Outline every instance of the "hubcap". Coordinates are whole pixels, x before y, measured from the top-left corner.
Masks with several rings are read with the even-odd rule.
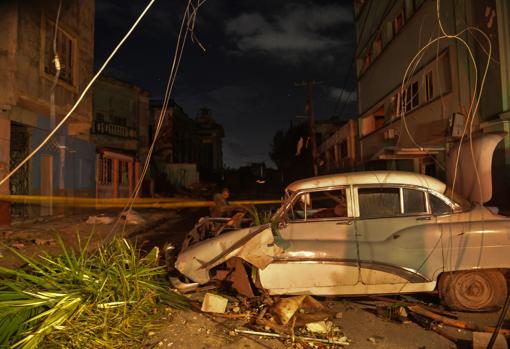
[[[465,306],[471,308],[481,308],[489,305],[493,296],[493,291],[489,281],[484,276],[479,273],[466,273],[459,276],[455,284],[455,293],[460,303]]]

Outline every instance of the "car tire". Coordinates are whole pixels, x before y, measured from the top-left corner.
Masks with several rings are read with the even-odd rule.
[[[501,307],[505,301],[507,293],[507,282],[503,273],[497,270],[488,270],[484,271],[471,271],[445,272],[440,278],[438,287],[441,300],[443,304],[454,310],[467,311],[483,311],[494,310],[494,308]]]

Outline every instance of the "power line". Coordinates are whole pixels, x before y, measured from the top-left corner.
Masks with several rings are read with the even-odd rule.
[[[296,83],[295,82],[295,86],[302,87],[306,87],[307,91],[307,109],[309,121],[309,129],[312,152],[312,163],[314,176],[318,175],[317,153],[317,149],[315,133],[315,116],[313,108],[313,86],[323,83],[318,81],[312,80],[308,80]]]
[[[119,215],[118,218],[110,231],[110,234],[114,232],[124,212],[129,212],[132,208],[135,200],[139,193],[145,176],[149,167],[151,158],[162,126],[167,113],[167,111],[170,101],[173,88],[182,56],[188,33],[191,33],[191,37],[198,42],[194,32],[196,17],[198,10],[205,2],[205,0],[198,0],[197,5],[193,5],[192,0],[188,0],[181,24],[177,40],[176,47],[169,76],[167,83],[163,100],[163,104],[160,113],[152,142],[147,154],[142,172],[133,192],[130,198]],[[205,49],[201,43],[198,43],[201,48]],[[124,224],[124,229],[127,223],[127,219]]]
[[[65,116],[39,145],[22,161],[1,180],[0,181],[0,186],[4,183],[36,154],[42,149],[55,134],[65,123],[76,109],[94,83],[101,74],[118,51],[129,37],[156,0],[151,0],[133,24],[125,35],[110,54],[98,71],[93,77],[80,95],[75,103]]]

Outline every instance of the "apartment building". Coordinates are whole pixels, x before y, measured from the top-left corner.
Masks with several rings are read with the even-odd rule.
[[[95,4],[93,0],[71,0],[63,2],[57,26],[58,3],[36,0],[20,1],[8,0],[0,2],[0,31],[2,35],[0,42],[0,177],[2,177],[40,143],[69,110],[91,77],[93,69],[94,27]],[[94,159],[95,147],[90,141],[89,131],[92,119],[92,98],[89,94],[82,101],[66,125],[28,164],[14,175],[0,190],[2,194],[79,195],[94,195]],[[55,208],[50,198],[42,206],[0,204],[0,223],[8,224],[11,215],[22,217],[51,214]],[[56,79],[54,42],[61,69]]]
[[[475,62],[470,61],[470,53],[459,40],[447,39],[432,41],[440,35],[436,7],[438,1],[426,0],[355,0],[355,19],[357,43],[356,60],[358,88],[359,134],[359,155],[362,166],[366,169],[396,169],[416,171],[445,179],[445,159],[449,150],[461,136],[475,91],[479,89],[488,56],[488,45],[484,37],[474,31],[465,31],[460,37],[470,46]],[[439,4],[440,18],[446,33],[457,33],[470,26],[474,26],[485,33],[490,40],[492,49],[488,71],[474,125],[475,133],[500,130],[509,131],[510,116],[509,109],[510,94],[509,5],[506,0],[469,0],[463,1],[441,0]],[[494,160],[494,182],[499,188],[494,199],[499,202],[510,195],[510,189],[506,183],[510,182],[510,140],[508,133],[503,142],[498,146]],[[403,84],[405,74],[407,78]]]
[[[132,194],[140,178],[141,172],[141,165],[145,162],[149,144],[149,120],[150,116],[149,103],[149,93],[135,85],[108,77],[101,77],[93,87],[94,117],[92,126],[91,137],[97,148],[96,159],[96,178],[97,182],[96,189],[97,197],[106,198],[128,197]]]

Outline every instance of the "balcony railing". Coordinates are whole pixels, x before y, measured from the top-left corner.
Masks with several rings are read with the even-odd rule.
[[[137,137],[137,131],[134,129],[126,126],[118,125],[112,123],[100,122],[95,122],[93,125],[92,133],[97,134],[104,135],[108,135],[118,137],[133,139]]]

